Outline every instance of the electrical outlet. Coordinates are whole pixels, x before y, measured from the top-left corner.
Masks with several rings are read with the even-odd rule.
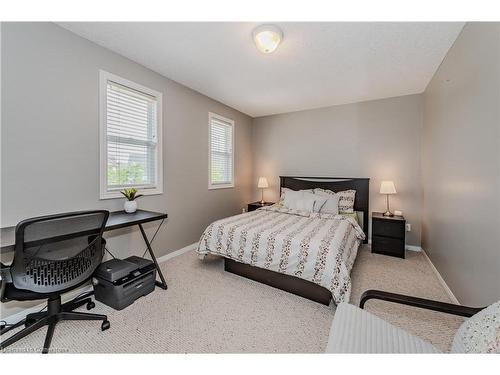
[[[410,223],[406,223],[406,230],[407,232],[411,232],[411,224]]]

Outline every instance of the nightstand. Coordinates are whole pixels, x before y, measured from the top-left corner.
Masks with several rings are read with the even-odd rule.
[[[259,202],[248,203],[248,207],[247,211],[250,212],[256,210],[261,207],[273,205],[275,203],[273,202],[266,202],[263,204],[262,204]]]
[[[372,212],[372,241],[371,245],[372,253],[376,253],[398,257],[405,258],[405,218],[402,216],[396,216],[388,217],[378,212]]]

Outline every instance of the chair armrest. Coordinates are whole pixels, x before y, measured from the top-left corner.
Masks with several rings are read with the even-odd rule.
[[[460,316],[467,317],[473,316],[484,308],[476,308],[453,304],[410,296],[377,290],[367,290],[362,295],[360,301],[360,308],[363,309],[366,302],[371,299],[376,299],[411,306],[436,311]]]
[[[10,266],[7,266],[2,263],[0,263],[0,280],[1,284],[10,283],[12,282],[12,279],[10,271]]]
[[[12,279],[10,271],[10,266],[7,266],[2,263],[0,263],[0,301],[4,302],[4,293],[6,286],[7,283],[12,283]],[[2,328],[1,332],[3,333],[4,331]]]

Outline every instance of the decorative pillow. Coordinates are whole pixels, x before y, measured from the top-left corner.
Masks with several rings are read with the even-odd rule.
[[[342,191],[337,193],[339,196],[339,212],[342,213],[353,213],[354,211],[354,204],[356,191],[354,190],[345,190],[347,191]]]
[[[500,300],[484,309],[467,320],[462,324],[455,335],[451,350],[452,353],[500,353]]]
[[[349,190],[341,191],[336,193],[330,190],[321,189],[317,188],[313,190],[315,194],[323,196],[332,195],[338,195],[338,213],[342,214],[345,213],[354,213],[354,203],[356,191],[354,190]]]

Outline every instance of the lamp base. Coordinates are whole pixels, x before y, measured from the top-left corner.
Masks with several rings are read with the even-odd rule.
[[[262,199],[259,203],[263,206],[265,203],[264,199],[263,201]]]
[[[383,213],[383,216],[389,217],[393,217],[394,215],[392,212],[388,211],[387,211]]]

